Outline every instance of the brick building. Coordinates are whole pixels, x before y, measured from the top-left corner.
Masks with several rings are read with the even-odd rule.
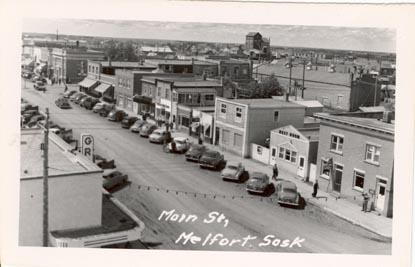
[[[394,125],[386,120],[385,121],[374,118],[358,117],[358,114],[348,115],[336,115],[324,113],[319,113],[314,115],[321,120],[319,139],[319,144],[317,160],[317,173],[320,189],[355,202],[360,205],[362,200],[362,193],[365,192],[369,193],[373,209],[385,216],[392,217],[393,209],[393,178],[394,152]],[[360,112],[359,117],[365,114]]]

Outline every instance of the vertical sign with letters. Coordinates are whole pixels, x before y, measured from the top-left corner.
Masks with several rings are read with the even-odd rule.
[[[92,161],[93,161],[94,147],[94,140],[92,135],[84,133],[85,134],[81,134],[81,153]]]

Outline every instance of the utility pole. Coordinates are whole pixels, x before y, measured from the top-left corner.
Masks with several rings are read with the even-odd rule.
[[[374,101],[373,106],[376,106],[377,90],[377,86],[378,88],[377,84],[378,80],[378,76],[375,77],[374,93]]]
[[[48,246],[48,242],[49,226],[48,222],[49,217],[48,202],[49,202],[48,195],[48,154],[49,132],[49,110],[50,109],[46,108],[45,132],[44,138],[43,153],[43,159],[44,157],[43,166],[43,246],[46,247]]]
[[[304,60],[303,63],[303,70],[302,85],[302,90],[301,88],[302,92],[302,96],[301,94],[302,99],[304,99],[304,95],[305,81],[305,67],[306,63],[305,65],[306,60]]]
[[[292,71],[292,57],[290,54],[288,63],[289,65],[289,91],[287,95],[286,94],[286,99],[287,103],[289,101],[289,97],[291,94],[291,87]]]

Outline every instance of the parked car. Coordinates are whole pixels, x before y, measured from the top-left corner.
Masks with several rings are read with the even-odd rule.
[[[268,175],[260,172],[254,172],[250,177],[246,185],[246,189],[248,193],[257,193],[264,194],[271,188],[272,184]]]
[[[158,128],[156,125],[148,123],[147,123],[143,125],[140,130],[140,136],[143,137],[149,137],[150,134],[152,134],[152,132]]]
[[[107,116],[109,121],[113,121],[118,122],[123,120],[124,118],[125,117],[129,115],[124,111],[122,110],[111,110],[113,111],[109,112],[108,116]]]
[[[99,99],[92,97],[89,97],[85,98],[82,104],[82,106],[89,110],[92,110],[95,105],[100,102]]]
[[[283,180],[276,183],[276,190],[277,202],[281,205],[299,206],[301,197],[297,190],[297,188],[296,184],[290,181]]]
[[[22,75],[23,78],[27,79],[31,79],[32,77],[32,73],[27,72],[23,72]]]
[[[186,151],[185,157],[187,161],[194,161],[199,162],[200,159],[202,155],[206,150],[206,147],[202,145],[194,144],[192,144],[187,152]]]
[[[78,92],[79,91],[73,90],[69,91],[68,91],[62,94],[64,95],[61,95],[65,98],[70,98],[70,96],[71,96]]]
[[[141,127],[146,124],[146,121],[139,119],[134,122],[134,123],[130,128],[131,131],[136,133],[140,132]]]
[[[171,142],[171,133],[169,132],[165,129],[160,128],[155,130],[149,135],[149,142],[153,143],[157,143],[161,144],[165,142],[167,143]]]
[[[122,128],[126,128],[129,129],[138,119],[137,117],[133,116],[127,116],[126,118],[125,116],[121,122],[121,124]]]
[[[184,137],[175,137],[172,142],[169,143],[167,147],[170,152],[183,153],[184,153],[190,148],[191,144],[188,138]],[[176,147],[174,152],[172,149],[172,143],[174,141]]]
[[[85,93],[79,92],[77,92],[73,94],[69,97],[69,100],[72,102],[74,102],[77,97],[84,94]]]
[[[245,170],[244,166],[239,162],[227,162],[227,163],[224,169],[222,170],[221,175],[222,179],[225,180],[241,181],[241,178]]]
[[[210,150],[206,150],[202,155],[200,158],[199,162],[199,166],[202,168],[205,168],[218,169],[221,163],[222,164],[224,161],[224,156],[220,153],[216,151]]]
[[[40,114],[32,116],[27,124],[28,127],[32,127],[34,126],[40,121],[45,119],[45,116]]]
[[[39,109],[39,107],[38,106],[26,103],[25,104],[21,104],[21,114],[22,114],[27,111],[31,110],[35,110],[38,111]]]
[[[39,91],[46,91],[46,86],[44,82],[39,80],[38,80],[34,83],[33,87],[35,87],[33,88]]]
[[[22,115],[23,119],[23,123],[25,123],[29,122],[32,117],[36,115],[39,115],[39,111],[37,110],[29,110],[25,111]]]
[[[123,174],[119,171],[115,169],[108,169],[103,172],[103,176],[104,180],[103,183],[103,187],[108,190],[113,188],[119,185],[125,184],[128,180],[128,175]]]
[[[79,106],[82,107],[84,107],[84,103],[86,99],[90,98],[90,96],[87,96],[83,98],[79,101]]]
[[[55,100],[55,104],[59,107],[64,103],[68,103],[68,99],[63,97],[62,95],[61,97],[60,97]]]
[[[94,160],[97,166],[103,169],[114,169],[116,168],[115,161],[113,160],[107,160],[107,159],[100,156],[96,154],[94,154]]]
[[[86,96],[88,95],[81,93],[83,94],[78,95],[74,100],[74,103],[79,104],[80,104],[81,100],[89,96]]]
[[[114,104],[112,104],[104,102],[100,102],[96,103],[94,107],[92,109],[94,113],[99,113],[100,110],[105,109],[105,110],[110,111],[114,108]]]

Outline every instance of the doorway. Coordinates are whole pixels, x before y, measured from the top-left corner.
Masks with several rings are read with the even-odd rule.
[[[299,164],[297,170],[297,175],[304,178],[305,174],[305,157],[303,156],[299,156]]]
[[[382,179],[377,179],[376,188],[376,209],[379,211],[383,211],[385,202],[386,190],[387,181]]]

